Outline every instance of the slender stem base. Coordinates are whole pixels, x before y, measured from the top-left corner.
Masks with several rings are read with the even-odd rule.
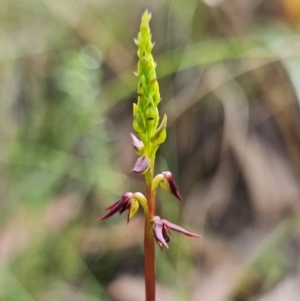
[[[151,166],[149,170],[145,175],[146,185],[146,193],[149,212],[145,217],[144,246],[144,265],[145,281],[146,301],[155,301],[155,241],[154,237],[152,233],[151,225],[149,222],[151,218],[155,215],[155,203],[154,196],[152,192],[152,186],[154,166],[153,161],[153,159]]]
[[[144,247],[144,265],[145,281],[146,297],[146,301],[155,301],[155,242],[154,237],[150,231],[149,226],[148,220],[146,218],[145,222],[145,226]]]

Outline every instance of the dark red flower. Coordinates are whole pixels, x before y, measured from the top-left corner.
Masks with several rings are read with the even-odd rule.
[[[103,216],[98,219],[98,221],[101,221],[117,213],[118,213],[122,214],[125,210],[129,210],[128,214],[127,223],[132,218],[137,211],[139,207],[139,202],[133,197],[133,193],[129,192],[126,192],[117,202],[105,208],[110,211]]]

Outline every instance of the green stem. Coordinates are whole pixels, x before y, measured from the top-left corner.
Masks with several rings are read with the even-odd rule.
[[[151,225],[149,222],[154,215],[155,217],[155,202],[154,195],[152,191],[152,186],[154,167],[154,156],[151,161],[151,165],[148,171],[145,176],[146,184],[146,196],[149,210],[147,215],[145,216],[144,243],[144,259],[145,279],[146,301],[155,301],[155,240],[151,229]]]

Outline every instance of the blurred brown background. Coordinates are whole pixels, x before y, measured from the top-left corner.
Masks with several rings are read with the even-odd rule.
[[[147,7],[152,13],[151,29],[156,46],[154,52],[162,98],[160,113],[167,113],[169,123],[167,140],[158,153],[156,171],[171,170],[185,200],[181,203],[162,191],[158,195],[158,215],[203,235],[201,241],[178,236],[170,242],[170,249],[164,252],[157,249],[157,301],[300,301],[300,232],[299,228],[300,126],[299,104],[300,92],[300,2],[296,0],[174,0],[170,1],[106,0],[2,0],[0,11],[0,295],[0,301],[42,301],[63,300],[144,301],[143,266],[143,217],[140,213],[126,226],[126,215],[114,217],[100,224],[96,222],[106,206],[114,202],[126,191],[144,191],[143,179],[132,174],[131,170],[136,158],[129,134],[132,130],[132,104],[136,99],[137,81],[132,72],[136,70],[137,55],[133,39],[137,34],[142,13]]]

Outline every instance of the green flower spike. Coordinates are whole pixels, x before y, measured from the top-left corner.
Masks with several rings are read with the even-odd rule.
[[[133,127],[139,136],[144,146],[144,155],[150,158],[154,156],[157,149],[160,144],[163,143],[166,138],[166,131],[167,117],[165,115],[160,126],[159,125],[159,113],[157,107],[161,99],[159,90],[159,86],[156,77],[156,64],[151,53],[154,45],[151,40],[151,36],[149,24],[151,16],[147,11],[143,14],[138,38],[134,40],[138,47],[138,59],[139,57],[138,68],[136,74],[139,80],[138,85],[138,99],[137,104],[133,104]]]

